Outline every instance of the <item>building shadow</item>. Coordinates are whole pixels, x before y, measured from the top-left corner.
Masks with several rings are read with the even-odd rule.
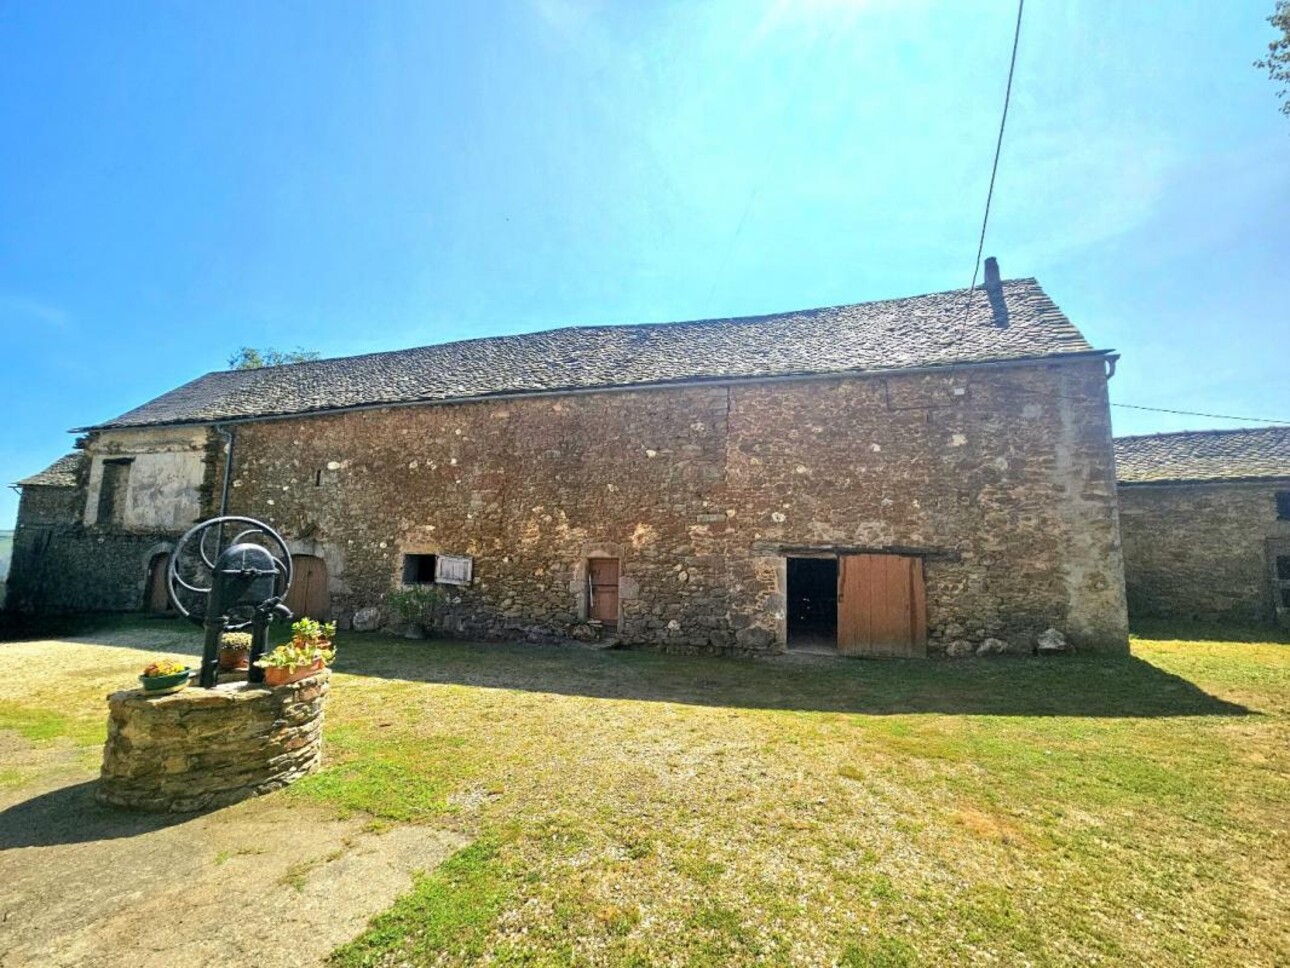
[[[885,715],[926,713],[960,715],[1113,717],[1238,716],[1251,714],[1252,710],[1209,694],[1190,681],[1133,656],[1004,657],[974,660],[862,660],[793,654],[757,659],[701,656],[671,656],[657,653],[504,643],[410,642],[386,636],[350,635],[339,652],[335,671],[359,676],[596,698],[664,702],[736,708]]]
[[[202,815],[196,812],[183,814],[149,813],[108,806],[94,800],[97,779],[56,789],[36,796],[0,811],[0,851],[14,848],[48,846],[135,837],[190,821]]]
[[[864,660],[797,654],[760,658],[670,655],[654,651],[604,650],[574,644],[486,643],[439,640],[412,641],[384,633],[343,633],[336,669],[341,673],[392,680],[451,684],[595,698],[667,702],[723,707],[851,713],[874,715],[929,713],[973,715],[1112,717],[1235,716],[1250,714],[1251,709],[1209,694],[1189,680],[1133,656],[1004,657],[962,660]],[[56,635],[46,625],[15,638],[51,638],[112,648],[151,648],[197,655],[201,648],[201,630],[185,620],[102,615],[50,619],[64,625]],[[1240,630],[1215,629],[1217,640],[1237,641]],[[288,627],[273,626],[271,639],[279,642],[289,635]],[[1266,641],[1264,632],[1249,633]]]

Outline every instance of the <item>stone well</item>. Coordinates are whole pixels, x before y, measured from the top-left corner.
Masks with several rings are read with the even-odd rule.
[[[210,689],[189,688],[164,696],[150,696],[142,690],[120,691],[109,696],[109,727],[97,797],[103,803],[161,812],[187,812],[220,807],[283,787],[320,766],[324,702],[329,688],[329,671],[273,689],[243,681],[222,683]]]

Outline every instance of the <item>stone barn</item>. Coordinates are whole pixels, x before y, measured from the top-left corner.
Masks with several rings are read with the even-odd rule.
[[[1090,346],[1033,278],[1001,282],[992,264],[983,289],[755,317],[669,324],[579,327],[253,370],[210,373],[112,420],[85,428],[80,454],[23,483],[22,544],[11,586],[15,606],[28,609],[159,608],[155,570],[180,531],[219,510],[266,518],[289,538],[303,586],[292,607],[349,623],[358,612],[388,621],[387,594],[403,586],[438,585],[447,595],[439,621],[447,635],[541,641],[571,637],[678,650],[772,652],[798,647],[865,655],[921,655],[972,650],[1030,652],[1039,633],[1055,627],[1078,649],[1125,652],[1127,629],[1107,391],[1115,355]]]
[[[1241,430],[1187,432],[1116,438],[1115,444],[1128,602],[1131,616],[1290,624],[1290,426]]]

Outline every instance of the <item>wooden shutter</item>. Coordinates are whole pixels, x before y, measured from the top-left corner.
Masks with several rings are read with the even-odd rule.
[[[436,556],[435,563],[435,581],[442,584],[459,585],[469,585],[472,579],[473,569],[473,558],[466,556],[441,555]]]
[[[862,655],[922,656],[926,654],[925,592],[922,559],[914,557],[877,554],[843,556],[840,560],[838,595],[838,649],[841,654]]]

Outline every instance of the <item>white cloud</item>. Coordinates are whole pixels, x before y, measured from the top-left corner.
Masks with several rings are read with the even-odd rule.
[[[71,314],[57,306],[16,294],[0,293],[0,319],[20,320],[28,324],[34,323],[41,324],[48,328],[60,330],[70,329],[72,322]]]

